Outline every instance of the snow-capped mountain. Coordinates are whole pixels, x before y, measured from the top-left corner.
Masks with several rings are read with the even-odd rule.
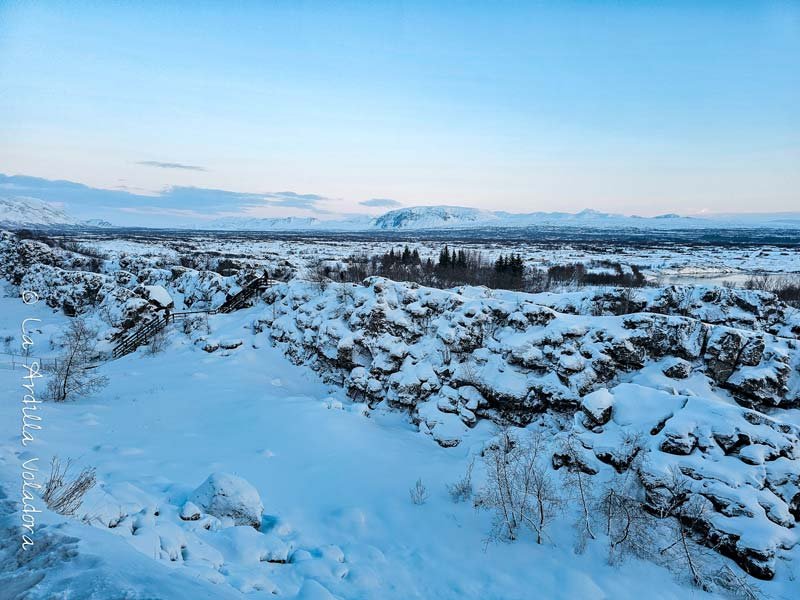
[[[64,225],[74,225],[79,223],[63,211],[49,204],[37,199],[25,197],[0,197],[0,226],[7,227],[23,227],[27,226],[48,227]]]
[[[675,214],[667,214],[649,218],[605,213],[589,209],[577,213],[555,212],[513,213],[501,211],[489,211],[470,207],[448,206],[420,206],[393,210],[374,218],[363,215],[353,215],[339,220],[323,220],[311,217],[257,218],[230,217],[197,224],[194,228],[203,230],[250,231],[366,231],[374,230],[393,231],[447,229],[514,228],[541,227],[584,227],[600,229],[622,228],[655,229],[710,228],[724,226],[748,226],[746,218],[723,223],[710,219],[686,217]],[[781,224],[785,225],[789,222],[784,220]]]
[[[473,208],[452,206],[422,206],[392,210],[373,220],[371,224],[373,228],[394,230],[401,229],[431,229],[443,227],[459,228],[463,227],[492,226],[500,219],[497,213]]]

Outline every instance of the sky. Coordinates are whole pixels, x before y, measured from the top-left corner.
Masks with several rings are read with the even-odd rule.
[[[312,2],[15,2],[0,0],[0,174],[29,176],[24,193],[64,205],[74,212],[118,220],[124,216],[175,219],[231,215],[335,217],[351,213],[375,214],[400,206],[449,204],[515,212],[598,210],[641,215],[800,210],[800,2],[673,1],[509,2]],[[92,203],[76,192],[53,192],[55,179],[88,186]],[[5,177],[0,194],[18,193]]]

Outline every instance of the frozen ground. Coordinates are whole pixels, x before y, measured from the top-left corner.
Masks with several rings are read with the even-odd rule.
[[[44,404],[42,430],[30,451],[46,463],[51,455],[75,457],[80,465],[97,466],[99,485],[79,515],[94,518],[92,525],[45,512],[34,538],[52,556],[15,569],[16,536],[11,535],[18,513],[5,509],[0,598],[113,598],[167,598],[285,597],[328,598],[328,593],[343,598],[638,598],[644,595],[662,598],[709,597],[680,585],[667,570],[633,560],[619,567],[608,566],[600,543],[576,555],[570,526],[555,528],[552,542],[540,547],[527,537],[515,544],[487,543],[488,517],[466,504],[451,503],[444,485],[458,478],[490,432],[488,427],[477,427],[458,449],[441,449],[399,413],[376,411],[365,417],[362,405],[349,402],[341,391],[325,385],[307,370],[290,364],[280,351],[268,346],[254,348],[248,333],[252,310],[211,318],[215,335],[245,339],[245,344],[228,356],[206,353],[177,335],[165,354],[152,357],[133,355],[100,367],[113,383],[96,397],[69,404]],[[211,472],[237,473],[256,487],[266,508],[262,533],[245,526],[206,531],[176,517],[187,497]],[[20,486],[19,405],[22,370],[0,370],[2,441],[0,460],[4,494],[16,502]],[[65,319],[49,310],[32,310],[15,298],[0,299],[0,330],[13,334],[22,318],[35,315],[43,319],[41,344]],[[102,525],[108,512],[138,515],[139,525],[132,534]],[[407,491],[420,476],[430,489],[429,501],[414,506]],[[286,553],[289,564],[264,562],[265,548]],[[178,547],[175,561],[165,551]]]
[[[110,378],[108,388],[70,403],[41,405],[42,429],[24,453],[20,445],[20,410],[24,391],[19,359],[0,354],[0,424],[0,598],[430,598],[707,598],[723,592],[692,588],[685,568],[670,570],[631,556],[609,565],[607,537],[601,532],[578,552],[578,505],[572,496],[538,545],[530,531],[513,543],[490,541],[491,514],[451,500],[445,486],[461,478],[472,460],[497,438],[493,421],[510,420],[521,429],[545,427],[556,451],[566,432],[581,442],[584,463],[602,485],[626,466],[630,436],[642,436],[640,476],[658,493],[661,477],[675,466],[695,481],[691,493],[711,503],[705,523],[721,534],[738,563],[763,570],[764,582],[747,576],[735,562],[711,552],[710,564],[730,568],[770,598],[793,598],[797,575],[800,435],[800,315],[767,293],[700,286],[638,289],[584,288],[529,295],[470,286],[444,291],[376,278],[355,285],[303,281],[315,260],[385,252],[387,241],[261,240],[207,236],[133,236],[123,239],[78,238],[67,250],[2,234],[1,245],[0,351],[15,349],[23,318],[37,317],[32,354],[47,361],[61,351],[49,343],[71,322],[63,311],[80,313],[100,330],[99,351],[109,352],[114,334],[140,325],[172,299],[176,310],[219,306],[264,267],[284,280],[249,308],[184,327],[171,325],[164,350],[152,356],[143,349],[116,361],[98,360],[97,372]],[[646,247],[483,243],[472,246],[491,255],[522,251],[529,265],[610,260],[646,266],[652,277],[705,275],[800,271],[796,248]],[[97,470],[98,483],[73,519],[48,512],[37,514],[34,553],[19,551],[21,463],[39,457],[41,481],[54,455]],[[185,265],[195,258],[238,260],[231,275]],[[414,505],[408,491],[420,478],[429,491],[426,502]],[[21,288],[37,290],[43,300],[28,307],[19,298]],[[199,488],[211,476],[227,494],[216,506],[212,487]],[[487,481],[483,460],[476,460],[475,489]],[[437,254],[439,241],[417,243],[423,256]],[[667,540],[654,528],[651,546],[660,548]],[[547,472],[562,484],[565,468]]]
[[[565,241],[543,243],[511,240],[474,241],[468,238],[450,242],[460,248],[480,251],[489,260],[494,261],[499,255],[514,252],[522,255],[527,265],[542,268],[560,264],[611,261],[626,265],[637,265],[650,280],[668,284],[718,283],[731,282],[741,285],[754,273],[800,274],[800,246],[781,246],[755,243],[735,245],[691,244],[677,242],[653,244],[638,241],[632,244],[602,242],[580,243]],[[113,235],[98,234],[85,237],[87,243],[116,257],[121,254],[142,255],[174,261],[177,254],[248,257],[267,266],[286,259],[299,269],[317,260],[340,260],[354,254],[380,255],[392,247],[399,248],[406,244],[418,249],[422,259],[437,257],[445,240],[414,240],[399,242],[374,239],[353,240],[334,235],[313,237],[264,239],[268,235],[240,237],[235,234],[223,236],[188,234],[176,235],[162,234],[155,238],[145,234]]]

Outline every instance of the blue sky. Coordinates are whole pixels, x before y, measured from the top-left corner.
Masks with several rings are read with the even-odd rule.
[[[455,204],[513,211],[594,209],[638,214],[789,210],[800,207],[800,2],[373,2],[19,3],[0,0],[0,173],[70,181],[126,194],[108,195],[112,212],[131,207],[130,196],[153,198],[154,211],[192,211],[269,216],[380,212],[397,205]]]

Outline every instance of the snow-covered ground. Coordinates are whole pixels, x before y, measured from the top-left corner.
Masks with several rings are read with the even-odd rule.
[[[753,274],[771,274],[800,276],[800,247],[756,244],[737,246],[684,244],[680,243],[628,245],[598,241],[593,243],[520,241],[516,240],[483,241],[457,240],[429,240],[397,241],[373,239],[342,239],[336,236],[302,237],[295,239],[259,239],[252,236],[242,237],[232,234],[228,237],[195,234],[151,236],[143,235],[100,235],[84,236],[85,243],[109,255],[117,269],[120,257],[128,256],[149,257],[154,265],[174,263],[179,255],[207,256],[244,258],[268,268],[287,262],[295,269],[300,271],[321,260],[340,262],[354,255],[374,256],[383,254],[391,248],[401,249],[406,245],[418,250],[422,260],[429,258],[436,259],[444,244],[461,249],[480,252],[487,261],[495,261],[500,254],[519,253],[529,268],[545,269],[555,265],[579,263],[589,266],[591,272],[602,272],[608,263],[619,263],[623,268],[638,267],[650,282],[663,285],[700,284],[719,285],[730,283],[742,286]],[[82,240],[81,235],[71,239]]]
[[[608,566],[600,543],[577,555],[568,523],[554,529],[552,542],[539,547],[529,536],[514,544],[486,543],[489,516],[449,499],[444,485],[461,477],[469,460],[491,433],[488,427],[475,428],[466,443],[455,449],[440,448],[397,412],[376,411],[365,417],[364,405],[349,402],[341,390],[325,385],[309,370],[290,364],[281,352],[250,333],[250,321],[263,307],[211,318],[214,336],[244,338],[245,344],[227,355],[206,353],[175,331],[169,349],[157,356],[132,355],[100,367],[112,382],[100,395],[73,403],[42,405],[42,428],[29,451],[46,463],[52,455],[75,458],[80,466],[96,466],[99,483],[78,515],[89,523],[44,512],[33,539],[42,548],[35,564],[17,564],[19,539],[13,532],[19,516],[14,510],[5,510],[0,598],[13,598],[30,584],[25,598],[113,598],[209,598],[281,596],[311,598],[433,598],[638,598],[657,589],[659,598],[709,597],[687,589],[664,569],[633,559],[620,566]],[[229,472],[250,481],[262,497],[265,517],[261,532],[247,526],[202,528],[202,521],[182,521],[178,515],[189,494],[213,472]],[[20,478],[19,420],[22,370],[0,370],[0,387],[6,400],[0,405],[2,485],[8,501],[18,502]],[[1,298],[1,333],[13,334],[25,316],[42,318],[42,334],[35,334],[36,344],[64,325],[65,317],[42,308],[32,309],[15,298]],[[420,477],[431,495],[424,505],[413,505],[407,491]],[[125,516],[128,521],[109,529],[106,522]]]
[[[19,358],[0,353],[0,424],[0,598],[446,598],[708,598],[734,595],[712,580],[706,592],[693,585],[681,558],[644,560],[629,552],[609,561],[609,538],[601,523],[595,523],[596,538],[581,544],[580,507],[561,452],[568,437],[580,445],[575,457],[599,490],[635,472],[648,503],[658,502],[669,474],[678,469],[704,512],[694,523],[721,554],[688,542],[705,569],[734,573],[765,598],[793,598],[799,573],[797,521],[800,510],[800,315],[767,293],[702,286],[638,289],[633,296],[615,288],[587,288],[532,294],[468,287],[442,291],[373,277],[362,284],[322,284],[303,280],[314,260],[386,251],[386,241],[284,240],[260,241],[199,236],[106,240],[78,238],[92,250],[85,254],[5,235],[0,240],[0,338],[7,353],[17,350],[24,319],[34,344],[30,353],[46,362],[62,352],[56,341],[76,312],[100,330],[96,374],[109,377],[108,387],[65,403],[40,404],[41,428],[26,449],[19,442],[24,390]],[[497,422],[513,422],[513,431],[544,431],[548,441],[546,470],[563,502],[540,545],[527,529],[514,543],[493,539],[491,512],[451,499],[447,486],[462,478],[474,460],[474,490],[485,487],[489,473],[481,454],[497,442]],[[97,482],[73,518],[50,512],[38,500],[33,548],[20,550],[20,492],[25,462],[38,457],[36,481],[44,481],[51,456],[75,460],[74,468],[96,467]],[[108,360],[113,335],[149,319],[172,300],[175,309],[218,307],[264,268],[288,280],[263,293],[250,308],[169,327],[164,347],[153,355],[145,347],[118,360]],[[662,276],[668,268],[701,270],[721,258],[740,269],[798,270],[796,249],[762,248],[756,257],[738,249],[708,247],[701,250],[616,248],[610,255],[624,264],[645,264]],[[602,248],[523,246],[527,261],[546,265],[609,258]],[[183,265],[199,256],[237,260],[238,272],[228,276]],[[668,516],[646,533],[655,551],[669,545]],[[418,505],[408,492],[421,479],[428,494]],[[41,301],[27,306],[19,297],[24,288],[38,292]],[[419,242],[422,255],[438,253],[440,242]],[[492,255],[510,250],[506,245],[474,246]]]

